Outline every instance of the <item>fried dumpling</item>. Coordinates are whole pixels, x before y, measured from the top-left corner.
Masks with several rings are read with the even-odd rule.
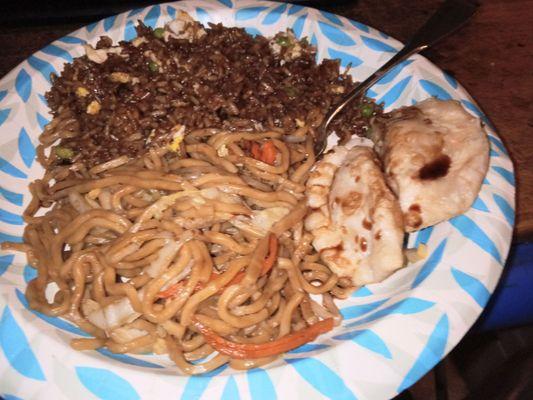
[[[489,157],[489,146],[487,136],[479,120],[470,114],[456,101],[443,101],[432,98],[412,106],[398,109],[374,122],[370,137],[375,142],[375,149],[381,158],[388,184],[398,197],[404,218],[406,232],[415,231],[441,222],[468,210],[477,196],[488,167]]]
[[[343,146],[337,146],[317,163],[307,182],[306,191],[309,206],[312,211],[305,220],[305,228],[314,235],[313,246],[320,254],[322,260],[339,276],[351,278],[354,285],[360,285],[382,281],[393,272],[403,266],[402,242],[404,234],[402,216],[398,202],[386,184],[377,157],[371,148],[363,146],[356,146],[350,149]]]

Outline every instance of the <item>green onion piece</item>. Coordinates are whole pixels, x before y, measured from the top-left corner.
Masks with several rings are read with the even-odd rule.
[[[159,70],[159,66],[156,62],[152,61],[150,61],[148,65],[149,68],[151,72],[158,72]]]
[[[57,146],[53,149],[57,157],[63,160],[71,160],[74,156],[74,152],[72,149],[65,147],[61,146]]]
[[[368,118],[372,116],[374,112],[374,108],[372,103],[365,103],[360,106],[360,110],[361,114],[364,118]]]
[[[295,87],[291,86],[288,86],[284,88],[284,89],[287,95],[292,98],[296,97],[298,95],[298,91]]]
[[[276,43],[284,47],[286,47],[290,45],[290,41],[288,37],[282,36],[280,36],[276,39]]]
[[[162,39],[164,35],[164,28],[158,27],[160,28],[156,28],[153,32],[153,34],[156,38],[161,39]]]

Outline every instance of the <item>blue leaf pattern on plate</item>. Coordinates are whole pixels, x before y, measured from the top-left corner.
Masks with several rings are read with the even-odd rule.
[[[407,315],[419,313],[425,311],[434,306],[434,302],[429,301],[417,298],[411,297],[402,300],[392,305],[378,311],[366,317],[354,322],[347,324],[346,327],[353,327],[380,319],[383,317],[394,314]]]
[[[410,59],[409,59],[402,62],[396,66],[387,73],[380,79],[376,82],[377,85],[388,84],[394,80],[404,69],[406,67],[411,64],[414,60]]]
[[[304,7],[296,4],[295,4],[289,9],[288,14],[288,15],[292,15],[295,14],[305,8]]]
[[[451,219],[450,222],[462,235],[470,240],[493,257],[497,261],[501,264],[502,262],[501,256],[496,245],[494,243],[480,227],[471,219],[465,215],[460,215]]]
[[[298,373],[310,384],[323,395],[329,398],[338,400],[343,399],[356,399],[354,395],[339,376],[327,366],[319,360],[312,358],[304,358],[300,359],[286,359],[286,362],[293,366]]]
[[[22,398],[12,395],[8,394],[4,394],[2,395],[4,400],[23,400]]]
[[[32,280],[36,278],[38,274],[37,275],[37,270],[28,265],[27,264],[24,268],[23,274],[24,280],[27,283]]]
[[[213,377],[224,371],[228,366],[224,365],[210,372],[200,375],[196,376],[192,376],[188,378],[183,392],[181,396],[181,400],[196,400],[200,399]]]
[[[423,89],[430,95],[438,98],[442,100],[448,100],[452,99],[451,95],[445,90],[440,86],[433,82],[426,80],[420,80],[419,82]]]
[[[36,380],[42,381],[46,380],[40,365],[32,350],[24,333],[14,318],[10,309],[6,306],[3,311],[0,323],[0,345],[9,364],[18,372],[26,377]]]
[[[142,8],[137,8],[132,10],[128,13],[127,18],[129,18],[136,15],[140,14],[144,9]]]
[[[118,361],[125,364],[148,368],[161,369],[165,367],[144,360],[135,358],[131,356],[124,354],[114,353],[104,348],[96,350],[96,351],[101,354],[107,357]]]
[[[21,206],[23,203],[23,195],[18,193],[13,192],[4,188],[0,187],[0,195],[6,199],[6,200],[15,205]]]
[[[65,331],[81,336],[85,337],[89,337],[91,336],[74,325],[66,321],[56,317],[50,317],[40,313],[30,308],[26,298],[22,292],[18,288],[15,291],[17,297],[19,301],[26,309],[39,318],[53,326]]]
[[[10,113],[11,109],[0,109],[0,126],[6,121]]]
[[[412,77],[408,76],[397,83],[382,97],[378,101],[378,103],[384,103],[387,108],[393,105],[395,101],[397,101],[407,86]]]
[[[305,14],[297,18],[292,27],[294,33],[297,38],[301,38],[303,30],[303,29],[307,15],[308,14]]]
[[[377,39],[372,38],[362,35],[361,37],[363,42],[365,46],[372,50],[379,52],[387,52],[394,53],[398,51],[395,48],[388,44]]]
[[[208,13],[205,9],[198,7],[196,7],[196,12],[198,21],[202,23],[205,27],[209,21],[210,23],[210,17]]]
[[[48,104],[46,99],[44,95],[40,94],[38,94],[38,96],[41,102],[46,106],[48,106]]]
[[[472,208],[480,211],[489,212],[489,210],[487,206],[480,197],[478,197],[471,206]]]
[[[430,226],[419,231],[416,238],[414,247],[418,247],[421,244],[426,244],[428,243],[430,238],[433,231],[433,226]]]
[[[130,41],[134,39],[137,35],[133,21],[127,21],[124,31],[124,40],[126,41]]]
[[[73,36],[65,36],[59,39],[57,39],[61,42],[68,44],[85,44],[86,42],[86,41],[80,38]]]
[[[27,60],[30,65],[31,66],[36,70],[49,82],[51,82],[50,77],[51,73],[57,75],[57,72],[53,66],[49,63],[37,57],[32,55]]]
[[[455,89],[458,87],[458,83],[454,77],[453,77],[449,74],[445,72],[443,72],[443,75],[445,79],[450,85],[451,86]]]
[[[319,28],[322,33],[330,40],[334,43],[338,45],[345,46],[352,46],[356,44],[355,40],[342,30],[338,27],[332,25],[321,21],[318,21]]]
[[[40,50],[44,53],[52,56],[61,58],[66,61],[68,62],[72,62],[73,60],[72,56],[69,53],[69,52],[62,48],[53,44],[51,44]]]
[[[466,100],[461,100],[461,102],[466,108],[470,110],[482,120],[486,125],[490,127],[494,130],[496,130],[495,128],[487,117],[475,104],[470,101]]]
[[[350,306],[343,308],[340,311],[344,319],[351,319],[360,317],[368,313],[373,311],[378,308],[385,303],[389,299],[381,300],[366,304]]]
[[[488,135],[488,137],[489,141],[499,149],[503,154],[507,155],[507,151],[505,147],[502,142],[498,139],[491,135]]]
[[[513,207],[501,196],[497,194],[494,194],[493,197],[494,200],[500,210],[509,224],[510,226],[514,226],[515,215]]]
[[[0,102],[5,98],[8,92],[7,90],[4,90],[0,91]]]
[[[0,158],[0,171],[1,171],[13,177],[17,178],[26,179],[27,175],[23,172],[14,166],[9,162],[1,157]]]
[[[86,30],[89,32],[92,32],[96,27],[99,21],[97,21],[95,22],[90,24],[86,26]]]
[[[35,147],[32,142],[28,134],[24,128],[22,128],[19,133],[18,144],[19,153],[25,165],[29,168],[31,167],[36,156],[36,152]]]
[[[513,172],[509,170],[502,167],[496,166],[491,168],[507,181],[510,185],[515,186],[514,176]]]
[[[8,224],[15,225],[23,225],[24,222],[21,216],[22,215],[12,213],[8,211],[1,209],[0,210],[0,221],[1,221]]]
[[[352,293],[351,297],[364,297],[369,296],[373,294],[372,291],[365,286],[363,286]]]
[[[437,363],[438,363],[444,354],[448,336],[449,326],[448,316],[444,315],[439,321],[430,336],[426,345],[404,379],[398,390],[399,393],[412,385]]]
[[[153,6],[146,15],[143,21],[145,25],[155,28],[157,26],[157,22],[159,18],[161,13],[161,9],[159,5]]]
[[[473,298],[478,305],[483,308],[486,304],[490,296],[490,293],[484,285],[476,278],[464,272],[452,267],[451,271],[453,276],[455,280],[459,285],[469,296]]]
[[[250,391],[250,395],[253,400],[276,400],[277,398],[276,391],[272,382],[268,374],[264,369],[260,368],[256,368],[246,372]]]
[[[166,8],[168,15],[172,18],[170,19],[175,19],[176,15],[176,9],[170,6],[167,6],[167,10]]]
[[[13,254],[9,254],[9,255],[0,256],[0,276],[4,274],[9,266],[10,266],[14,258],[14,256]]]
[[[223,391],[221,398],[221,400],[236,400],[240,399],[239,393],[235,379],[232,375],[228,379]]]
[[[337,15],[324,11],[320,11],[320,14],[331,22],[337,25],[342,26],[343,26],[343,24],[339,17]]]
[[[230,8],[234,7],[233,6],[233,4],[231,0],[216,0],[220,3]]]
[[[20,243],[22,242],[22,238],[18,236],[11,235],[1,232],[0,233],[0,243],[6,242],[7,241],[11,242]]]
[[[92,393],[102,400],[134,400],[141,398],[128,381],[111,371],[106,369],[80,366],[76,366],[75,370],[80,382]]]
[[[414,280],[412,284],[412,288],[416,287],[422,282],[430,275],[440,262],[444,253],[445,247],[446,247],[447,239],[441,240],[441,242],[429,257],[424,263]]]
[[[353,26],[362,31],[368,33],[369,31],[369,27],[366,25],[356,21],[350,20],[349,21]]]
[[[45,126],[50,122],[49,120],[39,113],[36,113],[36,116],[37,122],[42,132],[43,129],[44,131]]]
[[[19,96],[23,102],[27,102],[31,93],[32,87],[32,81],[30,76],[23,67],[17,75],[15,82],[15,87],[17,92]]]
[[[333,337],[333,339],[340,340],[350,340],[359,345],[388,359],[392,359],[392,355],[389,349],[384,341],[376,333],[368,329],[363,330],[359,330],[353,331]]]
[[[286,2],[276,7],[269,12],[265,17],[262,22],[262,24],[266,25],[270,25],[275,23],[280,19],[282,15],[285,11],[287,7],[287,6]]]
[[[254,7],[244,8],[237,11],[235,15],[235,19],[240,21],[255,18],[259,14],[265,10],[269,8],[267,7],[261,6],[258,6]]]
[[[354,67],[361,65],[363,61],[359,58],[351,54],[347,53],[331,48],[328,49],[329,56],[333,59],[340,59],[341,61],[341,65],[342,67],[346,67],[350,64]]]
[[[244,28],[247,33],[253,36],[263,35],[259,29],[252,27],[247,27],[245,28]]]
[[[116,15],[105,18],[103,21],[103,25],[105,32],[107,32],[113,28],[115,21],[117,17]]]
[[[299,347],[288,352],[288,353],[293,354],[305,353],[325,349],[329,347],[328,345],[320,344],[308,343]]]

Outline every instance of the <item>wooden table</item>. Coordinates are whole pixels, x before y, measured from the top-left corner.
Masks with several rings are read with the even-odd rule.
[[[533,239],[533,127],[533,0],[480,0],[481,6],[469,25],[456,34],[446,39],[425,55],[441,68],[447,71],[460,81],[479,103],[498,129],[515,163],[518,184],[516,237],[520,242]],[[420,0],[407,2],[403,0],[362,0],[335,5],[333,0],[324,9],[353,19],[377,28],[402,41],[408,38],[428,17],[439,4],[441,0]],[[84,25],[80,23],[69,22],[48,26],[0,27],[0,76],[2,76],[30,55],[54,40]]]

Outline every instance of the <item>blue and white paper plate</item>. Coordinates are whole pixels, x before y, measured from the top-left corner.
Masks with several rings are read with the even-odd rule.
[[[369,93],[389,109],[411,104],[431,96],[459,100],[470,112],[485,121],[491,145],[489,170],[478,198],[466,214],[411,235],[409,244],[426,243],[430,254],[427,259],[399,271],[382,283],[361,288],[340,305],[344,319],[341,327],[288,354],[272,365],[246,372],[222,368],[201,377],[186,377],[164,356],[115,355],[106,351],[76,352],[69,347],[69,339],[86,335],[70,323],[29,310],[23,294],[26,283],[36,275],[20,254],[0,254],[0,395],[7,399],[108,399],[112,400],[155,399],[319,399],[370,399],[389,398],[416,382],[457,344],[481,313],[498,281],[509,249],[514,219],[515,182],[512,163],[504,146],[489,122],[469,95],[456,81],[421,56],[414,56],[383,77]],[[49,74],[62,71],[63,64],[83,54],[82,43],[95,44],[99,36],[108,35],[116,41],[133,39],[137,19],[153,27],[162,25],[174,17],[178,9],[183,9],[203,23],[212,22],[243,27],[250,33],[268,36],[290,27],[299,38],[306,36],[318,47],[318,58],[340,58],[343,66],[352,65],[350,72],[356,80],[362,80],[392,56],[402,46],[399,42],[372,28],[346,18],[302,6],[250,0],[190,0],[133,10],[92,24],[58,40],[28,58],[0,81],[0,240],[20,241],[23,230],[22,213],[30,199],[27,183],[42,176],[43,170],[34,160],[38,135],[51,118],[43,96],[50,86]]]

